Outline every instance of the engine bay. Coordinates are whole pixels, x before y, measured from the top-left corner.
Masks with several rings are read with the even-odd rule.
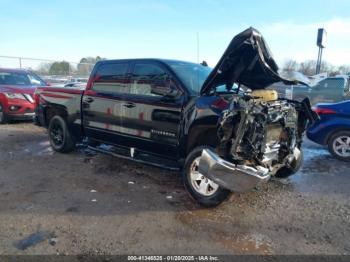
[[[230,99],[230,105],[228,109],[224,111],[218,125],[218,133],[219,141],[218,152],[221,157],[237,165],[260,166],[269,169],[271,175],[274,175],[283,166],[289,166],[299,154],[302,140],[301,138],[306,126],[306,122],[300,107],[296,102],[278,98],[271,90],[260,90],[256,93],[252,93],[244,95],[233,95]],[[258,92],[259,96],[255,96]]]

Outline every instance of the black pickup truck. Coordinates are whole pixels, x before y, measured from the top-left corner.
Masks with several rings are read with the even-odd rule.
[[[182,61],[159,59],[133,59],[100,61],[95,65],[85,90],[62,89],[51,87],[37,88],[36,93],[36,122],[48,128],[49,139],[53,150],[66,153],[74,150],[76,143],[83,141],[93,150],[165,168],[181,170],[185,187],[192,197],[204,206],[215,206],[225,200],[231,191],[242,192],[253,188],[273,176],[285,177],[295,173],[300,167],[302,160],[302,136],[308,121],[316,120],[307,100],[299,102],[278,98],[276,91],[263,89],[275,82],[282,81],[291,85],[295,82],[283,79],[277,73],[278,69],[261,34],[252,27],[235,36],[214,69],[198,64]]]

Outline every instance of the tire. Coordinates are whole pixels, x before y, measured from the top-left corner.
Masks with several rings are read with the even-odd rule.
[[[221,187],[205,177],[195,170],[196,166],[197,165],[203,149],[208,148],[208,146],[201,146],[193,149],[187,157],[185,163],[184,167],[182,171],[182,178],[185,188],[189,194],[196,202],[205,207],[214,207],[220,204],[230,196],[230,191]],[[199,185],[203,185],[206,186],[205,194],[201,193],[199,189]],[[195,175],[199,178],[196,180],[192,179]]]
[[[342,130],[344,131],[339,131],[330,136],[328,140],[328,147],[329,151],[333,156],[339,160],[343,161],[350,162],[350,131],[346,130]]]
[[[67,153],[73,151],[75,148],[75,140],[69,131],[65,120],[60,116],[54,116],[50,121],[48,130],[49,138],[50,143],[53,149],[57,152],[63,153]]]
[[[275,177],[280,178],[286,178],[298,172],[302,165],[303,161],[303,151],[302,149],[298,149],[300,150],[300,154],[299,157],[292,162],[289,167],[283,167],[279,170],[277,172],[275,175]]]
[[[8,122],[8,118],[6,114],[5,113],[4,111],[3,113],[3,107],[1,103],[0,104],[0,124],[6,124]]]

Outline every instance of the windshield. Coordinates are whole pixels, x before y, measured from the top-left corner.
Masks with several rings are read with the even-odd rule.
[[[15,72],[0,72],[0,84],[3,85],[12,85],[31,86],[45,86],[45,83],[41,78],[34,74],[21,73]]]
[[[202,86],[204,82],[210,73],[212,69],[212,68],[198,64],[188,62],[172,61],[167,61],[167,63],[180,79],[183,83],[191,92],[195,94],[199,94]]]

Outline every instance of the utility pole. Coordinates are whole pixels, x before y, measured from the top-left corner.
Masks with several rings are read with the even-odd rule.
[[[321,66],[322,60],[323,47],[324,48],[325,48],[326,40],[327,35],[325,29],[323,28],[319,28],[318,31],[317,37],[317,41],[316,43],[319,48],[318,53],[318,55],[316,67],[316,75],[320,73]]]

